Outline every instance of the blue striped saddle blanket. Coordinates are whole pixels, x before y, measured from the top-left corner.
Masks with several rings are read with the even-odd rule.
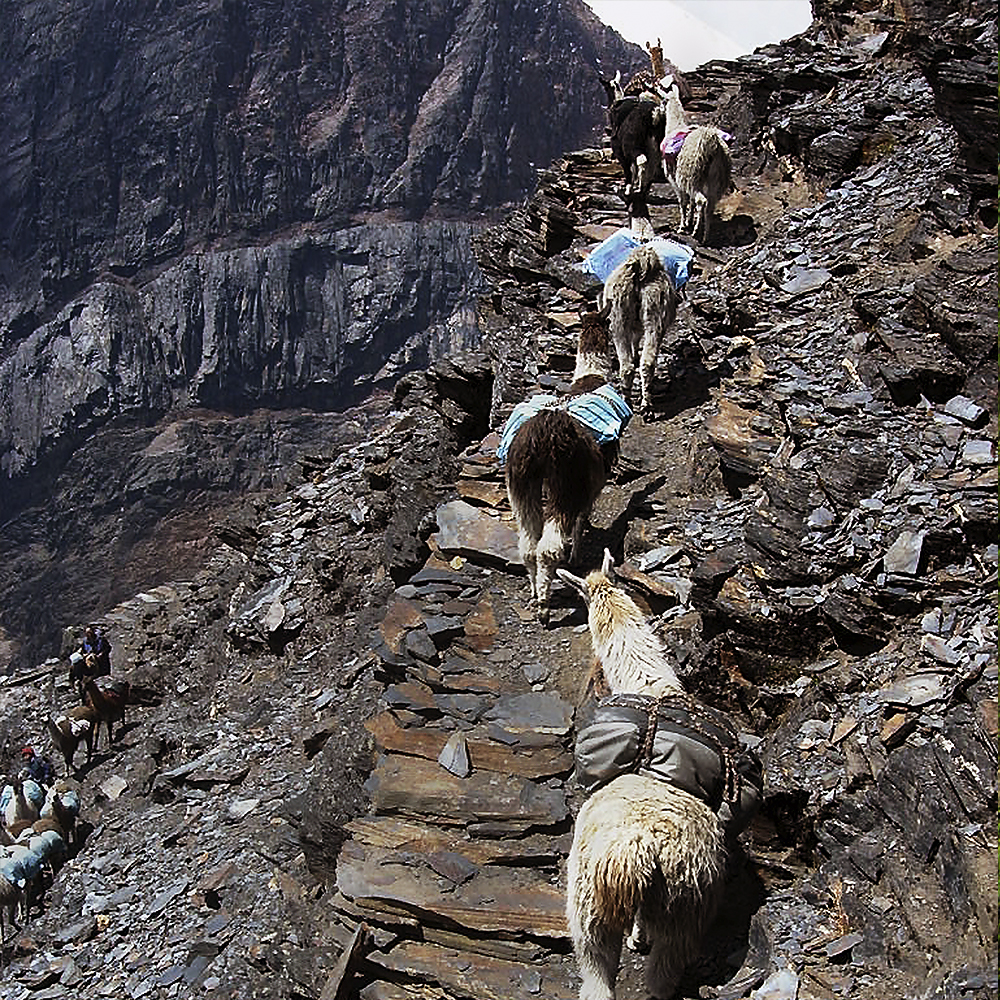
[[[564,399],[548,394],[538,394],[515,406],[503,429],[497,453],[499,462],[504,464],[510,446],[518,430],[529,418],[546,409],[563,409],[592,432],[595,440],[599,445],[610,443],[620,438],[633,414],[632,410],[626,400],[610,385],[606,384],[595,391]]]

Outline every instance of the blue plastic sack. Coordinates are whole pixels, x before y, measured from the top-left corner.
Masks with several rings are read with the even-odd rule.
[[[589,429],[600,446],[620,438],[633,414],[629,405],[611,385],[606,384],[593,392],[583,394],[560,401],[557,396],[546,394],[538,394],[515,406],[503,429],[497,453],[500,464],[505,464],[509,448],[520,427],[531,417],[543,410],[563,408],[573,417]]]
[[[621,228],[603,241],[583,260],[580,268],[604,283],[617,266],[622,263],[632,250],[646,242],[656,251],[678,291],[683,288],[689,279],[690,265],[694,257],[693,251],[685,245],[660,237],[647,241],[640,239],[628,228]]]

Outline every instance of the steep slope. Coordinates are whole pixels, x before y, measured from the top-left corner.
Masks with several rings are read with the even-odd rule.
[[[95,615],[127,594],[116,586],[142,554],[131,550],[158,520],[286,476],[287,467],[255,471],[238,458],[225,465],[237,418],[264,406],[284,415],[247,419],[246,433],[269,453],[291,457],[290,441],[320,453],[325,432],[302,434],[298,408],[341,411],[410,369],[479,342],[473,303],[481,283],[470,238],[489,210],[528,191],[535,166],[591,138],[602,117],[597,64],[642,65],[647,57],[598,22],[582,3],[505,4],[490,0],[422,3],[193,3],[21,4],[0,26],[0,352],[0,524],[2,623],[29,659],[53,645],[50,623],[34,616],[40,603],[58,617]],[[159,476],[155,503],[142,501],[144,448],[157,434],[132,433],[183,413],[188,427],[208,410],[227,414],[174,441],[176,479]],[[85,565],[74,583],[59,566]],[[144,532],[117,528],[115,514]],[[269,443],[259,436],[262,422],[274,429]]]
[[[588,565],[606,544],[624,561],[625,580],[647,603],[689,689],[737,717],[767,763],[765,801],[733,869],[727,911],[683,985],[687,996],[918,999],[996,998],[996,215],[970,144],[907,22],[841,5],[795,42],[693,75],[696,104],[738,135],[737,193],[724,206],[717,245],[696,248],[698,268],[657,371],[657,418],[629,426],[618,478],[604,493],[586,542]],[[81,783],[89,835],[12,951],[2,983],[18,1000],[39,991],[138,996],[321,997],[445,1000],[575,995],[574,967],[560,918],[562,868],[576,795],[569,777],[570,720],[590,651],[575,600],[566,593],[550,629],[539,628],[510,555],[511,530],[491,433],[525,392],[566,382],[580,313],[598,290],[574,265],[624,217],[609,149],[568,154],[542,175],[537,194],[477,243],[488,291],[478,305],[487,351],[440,362],[343,418],[340,438],[281,491],[248,497],[240,514],[215,525],[205,570],[138,594],[108,615],[118,669],[130,672],[139,696],[116,748],[102,751]],[[981,4],[938,20],[935,66],[995,89],[996,21]],[[38,739],[34,721],[70,699],[63,662],[24,671],[0,691],[0,723],[8,748]],[[672,233],[678,210],[662,188],[651,215],[658,232]],[[625,958],[623,997],[641,997],[636,962]],[[147,451],[153,459],[189,431],[179,426]]]

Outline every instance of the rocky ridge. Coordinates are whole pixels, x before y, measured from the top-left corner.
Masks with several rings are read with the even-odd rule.
[[[938,111],[942,98],[907,46],[907,23],[841,12],[794,43],[694,76],[695,104],[740,121],[738,192],[726,205],[718,245],[696,249],[700,267],[658,368],[658,419],[629,427],[618,478],[603,494],[587,544],[589,565],[605,543],[625,558],[624,577],[649,606],[690,690],[737,716],[766,761],[765,804],[733,866],[729,919],[713,929],[685,991],[715,997],[996,997],[996,567],[995,224],[980,199],[959,132]],[[141,697],[116,753],[102,754],[83,782],[90,834],[20,941],[6,977],[14,996],[181,995],[471,998],[574,994],[574,968],[561,919],[561,872],[575,799],[569,778],[572,713],[590,654],[580,612],[568,595],[550,630],[539,629],[513,562],[511,526],[489,432],[527,391],[568,381],[579,314],[597,290],[573,265],[623,217],[610,152],[596,148],[568,156],[542,177],[535,197],[480,242],[479,260],[490,289],[479,305],[490,354],[459,356],[400,382],[395,395],[353,415],[339,456],[303,467],[304,479],[275,503],[254,502],[217,529],[224,544],[195,578],[139,594],[107,619]],[[68,698],[56,663],[2,693],[9,745],[33,735],[24,719]],[[945,19],[938,38],[996,51],[995,21]],[[884,108],[856,119],[850,136],[821,99],[834,86]],[[677,208],[665,199],[651,204],[654,227],[669,234]],[[624,989],[637,990],[631,959]]]

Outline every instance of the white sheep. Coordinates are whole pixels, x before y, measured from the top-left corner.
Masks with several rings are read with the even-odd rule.
[[[725,830],[716,813],[704,800],[667,782],[638,773],[623,773],[596,791],[582,807],[577,818],[568,866],[567,918],[582,979],[580,1000],[613,1000],[623,938],[631,928],[652,947],[646,963],[646,988],[651,996],[663,1000],[673,997],[683,970],[696,955],[702,933],[714,914],[726,857]],[[610,581],[611,556],[606,550],[603,567],[582,579],[559,569],[560,578],[581,592],[587,604],[592,645],[611,691],[657,697],[682,693],[682,687],[661,645],[636,604]]]

